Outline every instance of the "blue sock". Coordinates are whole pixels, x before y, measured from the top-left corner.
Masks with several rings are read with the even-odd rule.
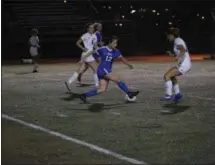
[[[126,84],[125,83],[120,81],[120,82],[117,83],[118,87],[127,94],[130,92],[130,91]]]
[[[89,97],[94,96],[98,94],[97,91],[97,89],[94,89],[89,91],[83,94],[86,95],[84,96]]]

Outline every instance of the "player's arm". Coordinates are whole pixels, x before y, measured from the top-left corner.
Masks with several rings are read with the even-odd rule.
[[[133,67],[128,61],[128,60],[121,55],[117,58],[122,62],[122,63],[126,65],[131,69],[133,69]]]
[[[184,46],[182,45],[177,45],[177,48],[180,52],[179,56],[176,58],[180,58],[179,59],[185,55],[186,50]]]
[[[82,51],[86,52],[88,50],[80,44],[83,42],[82,37],[80,38],[76,41],[76,46],[80,48],[81,50],[82,48]]]
[[[39,42],[39,38],[37,37],[36,36],[37,42],[37,48],[40,48]]]
[[[174,60],[178,60],[176,59],[176,55],[170,51],[166,51],[166,55],[167,53],[171,58],[172,56]]]
[[[91,56],[92,54],[95,59],[96,57],[95,53],[96,54],[97,54],[96,50],[93,50],[89,52],[84,56],[83,56],[80,62],[81,63],[85,61],[87,57]],[[99,56],[98,54],[97,56]]]
[[[169,51],[166,51],[166,55],[167,54],[170,56],[175,57],[175,53],[174,55],[171,51],[167,50]]]
[[[103,46],[104,44],[102,35],[101,37],[100,46]]]
[[[30,39],[29,38],[29,42],[28,42],[30,47],[35,47],[36,49],[37,45],[38,44],[34,45],[36,44],[32,44],[32,40]]]
[[[97,49],[98,49],[98,43],[97,41],[94,45],[94,48]]]

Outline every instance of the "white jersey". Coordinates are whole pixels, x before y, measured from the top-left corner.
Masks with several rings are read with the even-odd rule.
[[[93,50],[97,41],[97,38],[95,34],[86,33],[82,35],[81,38],[83,42],[85,49],[86,47],[89,51]]]
[[[31,36],[29,40],[30,46],[31,44],[30,51],[31,56],[37,56],[38,54],[39,43],[39,39],[38,36]]]
[[[31,36],[29,40],[29,44],[30,43],[32,47],[39,47],[39,40],[38,36]]]
[[[191,62],[190,57],[186,44],[183,39],[182,39],[178,37],[178,39],[177,37],[174,41],[174,45],[173,50],[174,48],[174,54],[177,56],[181,55],[180,54],[180,50],[178,48],[179,45],[182,45],[185,49],[186,50],[184,56],[182,56],[182,57],[178,59],[178,64],[177,68],[178,67],[180,72],[184,73],[188,71],[189,69],[190,71],[191,66]]]

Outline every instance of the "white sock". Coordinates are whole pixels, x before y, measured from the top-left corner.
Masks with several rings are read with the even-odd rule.
[[[166,92],[166,94],[171,96],[172,94],[172,85],[173,87],[172,82],[173,81],[169,80],[165,82]]]
[[[176,94],[180,93],[179,84],[178,83],[173,86],[175,94]]]
[[[79,74],[76,72],[69,78],[68,83],[70,84],[74,82],[75,80],[76,82],[76,78],[77,79]]]
[[[100,85],[99,84],[99,80],[97,74],[95,74],[93,75],[95,87],[96,86]]]

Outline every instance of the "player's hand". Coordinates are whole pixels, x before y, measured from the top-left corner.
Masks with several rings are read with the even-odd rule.
[[[133,65],[130,64],[128,65],[129,69],[133,69]]]
[[[167,54],[170,56],[175,56],[170,52],[172,51],[166,51],[166,55]]]
[[[84,48],[83,51],[86,52],[89,50],[86,48]]]
[[[104,44],[104,42],[102,40],[99,44],[101,45],[99,46],[103,46]]]

